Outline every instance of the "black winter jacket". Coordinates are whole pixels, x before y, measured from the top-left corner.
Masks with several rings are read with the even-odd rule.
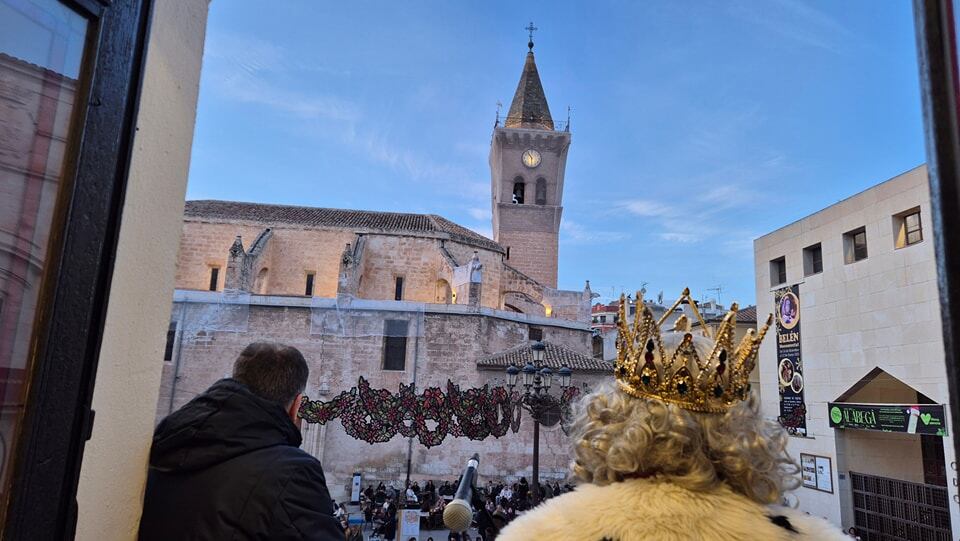
[[[320,461],[298,448],[302,437],[281,406],[255,396],[243,384],[225,378],[163,420],[155,430],[139,538],[143,540],[291,540],[342,541],[345,535],[332,514],[333,510]]]

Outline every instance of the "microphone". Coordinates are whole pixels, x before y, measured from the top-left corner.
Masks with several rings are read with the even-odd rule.
[[[471,504],[477,468],[479,464],[479,455],[475,453],[472,458],[468,461],[453,501],[446,505],[443,514],[443,521],[445,526],[453,532],[465,532],[470,526],[473,516],[473,512]]]

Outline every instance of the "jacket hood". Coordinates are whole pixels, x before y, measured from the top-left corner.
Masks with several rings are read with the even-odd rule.
[[[182,472],[202,469],[259,449],[280,445],[299,447],[302,440],[300,432],[280,405],[256,396],[244,385],[232,379],[224,379],[215,383],[206,391],[163,420],[155,430],[150,457],[151,467],[168,472]]]

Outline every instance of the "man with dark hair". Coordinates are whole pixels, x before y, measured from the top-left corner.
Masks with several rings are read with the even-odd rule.
[[[233,377],[221,380],[162,421],[155,432],[139,536],[141,540],[261,539],[282,540],[305,539],[321,541],[345,539],[343,531],[332,514],[332,505],[320,461],[298,448],[301,443],[298,413],[308,377],[308,367],[301,353],[293,347],[268,343],[252,343],[235,360]]]

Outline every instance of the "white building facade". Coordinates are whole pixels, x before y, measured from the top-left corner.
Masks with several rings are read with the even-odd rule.
[[[960,539],[955,452],[949,435],[948,397],[926,166],[921,166],[757,239],[754,243],[758,313],[776,313],[778,321],[761,348],[759,363],[764,414],[793,427],[788,449],[804,470],[804,485],[796,491],[800,509],[846,527],[856,527],[865,540],[881,532],[909,539]]]

